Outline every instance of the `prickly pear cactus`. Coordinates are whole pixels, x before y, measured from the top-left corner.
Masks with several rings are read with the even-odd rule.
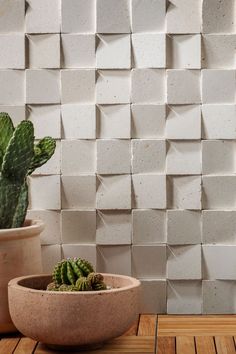
[[[37,167],[41,166],[49,160],[55,151],[55,140],[49,137],[47,137],[41,140],[36,145],[34,142],[34,128],[32,122],[24,120],[15,128],[10,117],[7,113],[2,112],[0,115],[0,229],[13,228],[21,227],[24,222],[28,205],[28,193],[27,176],[33,172]]]

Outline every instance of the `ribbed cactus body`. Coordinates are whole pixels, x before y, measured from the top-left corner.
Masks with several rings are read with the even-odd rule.
[[[86,277],[82,277],[80,278],[76,281],[76,285],[75,286],[78,290],[79,291],[91,291],[93,290],[91,284]]]
[[[104,282],[100,282],[93,285],[93,290],[96,291],[107,290],[107,287],[105,283]]]
[[[91,283],[92,287],[94,284],[100,283],[102,282],[104,278],[103,278],[102,274],[98,273],[93,273],[95,272],[91,273],[90,273],[87,278],[89,279],[87,280]]]
[[[49,137],[44,138],[34,146],[34,128],[32,122],[23,120],[14,130],[14,127],[11,119],[7,113],[0,113],[0,229],[17,227],[21,227],[24,222],[28,205],[28,195],[27,176],[32,173],[34,169],[44,164],[53,155],[55,148],[55,140]]]

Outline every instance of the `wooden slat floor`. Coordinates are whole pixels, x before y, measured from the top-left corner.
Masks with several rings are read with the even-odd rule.
[[[236,354],[236,316],[198,316],[140,315],[139,319],[123,336],[105,344],[103,348],[95,351],[76,352],[82,354],[120,354],[124,353],[135,354],[146,354],[150,353],[155,354]],[[20,335],[0,337],[0,354],[61,354],[62,352],[49,350],[47,347],[28,338],[22,337]]]

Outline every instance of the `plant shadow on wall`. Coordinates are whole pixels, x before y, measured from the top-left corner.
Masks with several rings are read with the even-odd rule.
[[[42,272],[40,240],[39,236],[44,227],[42,221],[25,220],[29,201],[28,190],[27,177],[32,174],[34,170],[47,162],[54,153],[56,144],[55,140],[50,137],[46,137],[35,143],[33,123],[23,119],[15,129],[10,116],[6,113],[2,112],[0,115],[0,300],[0,333],[12,331],[15,329],[11,321],[8,310],[7,291],[7,285],[9,280],[17,276]]]

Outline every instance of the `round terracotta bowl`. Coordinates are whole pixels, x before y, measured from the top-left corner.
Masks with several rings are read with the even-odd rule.
[[[17,278],[10,281],[8,287],[9,304],[10,314],[14,324],[18,330],[26,336],[38,341],[42,342],[56,349],[66,349],[71,350],[74,346],[77,349],[89,349],[101,346],[106,341],[121,335],[128,329],[137,318],[139,311],[139,304],[140,282],[136,279],[128,276],[109,274],[103,274],[105,283],[111,286],[112,290],[100,291],[74,292],[63,292],[45,291],[47,284],[52,281],[51,275],[36,275]]]

